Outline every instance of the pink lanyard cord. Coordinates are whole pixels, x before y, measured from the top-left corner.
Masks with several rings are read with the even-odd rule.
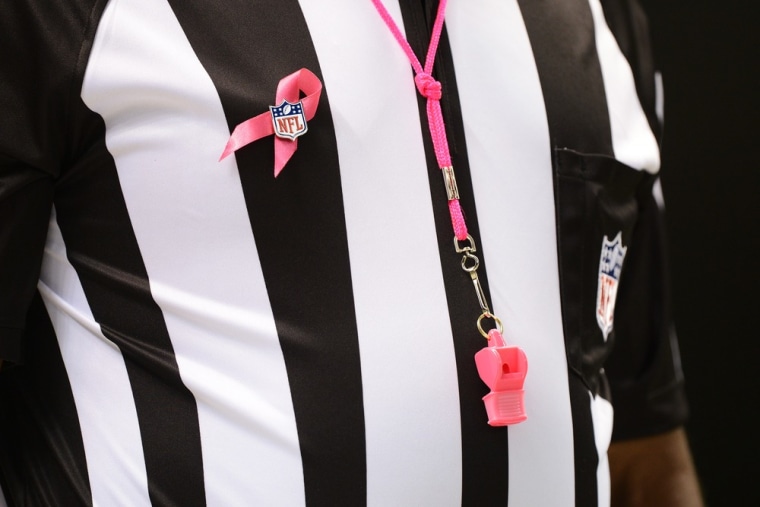
[[[414,81],[419,93],[427,99],[427,114],[429,128],[438,165],[444,172],[451,219],[456,238],[460,241],[465,241],[468,237],[468,233],[461,207],[454,177],[451,159],[440,102],[442,95],[441,83],[431,76],[443,26],[447,0],[440,0],[427,53],[424,68],[420,62],[408,42],[383,4],[381,0],[371,0],[379,14],[405,53],[415,73]]]
[[[427,100],[427,117],[437,161],[443,174],[452,224],[455,233],[454,244],[456,253],[463,254],[461,268],[470,275],[482,313],[476,323],[478,330],[491,343],[475,355],[477,369],[481,378],[492,391],[483,398],[490,426],[503,426],[518,423],[526,419],[524,404],[524,381],[527,370],[527,360],[523,351],[517,347],[507,347],[502,336],[503,327],[501,321],[491,311],[477,273],[480,262],[475,255],[476,247],[474,239],[469,236],[459,201],[459,196],[451,160],[440,103],[442,94],[441,83],[434,79],[431,75],[443,25],[447,0],[440,0],[431,38],[423,68],[406,39],[380,0],[371,1],[405,53],[415,72],[414,80],[418,90]],[[486,318],[496,327],[487,331],[481,325]]]

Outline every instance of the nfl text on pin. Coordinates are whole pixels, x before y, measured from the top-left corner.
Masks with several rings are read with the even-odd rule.
[[[271,113],[275,136],[282,138],[293,140],[307,132],[308,128],[302,102],[291,103],[284,99],[281,104],[277,106],[270,106],[269,108]]]

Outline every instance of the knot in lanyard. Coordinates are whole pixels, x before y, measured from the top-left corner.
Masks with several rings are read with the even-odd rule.
[[[420,72],[415,76],[414,80],[419,93],[424,97],[431,100],[440,100],[442,96],[442,87],[440,82],[436,80],[428,73],[424,72]]]
[[[408,42],[386,9],[381,0],[371,0],[383,20],[406,55],[415,73],[414,81],[417,89],[421,95],[427,99],[427,110],[428,124],[438,165],[444,173],[447,183],[447,190],[452,226],[458,240],[465,241],[468,237],[468,232],[460,204],[453,174],[452,164],[440,102],[442,95],[442,87],[440,82],[434,79],[431,75],[438,46],[442,32],[447,0],[440,0],[436,17],[433,28],[424,66],[419,61]]]

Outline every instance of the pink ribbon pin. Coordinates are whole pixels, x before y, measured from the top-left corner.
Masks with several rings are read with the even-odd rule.
[[[301,100],[305,117],[307,122],[313,118],[317,109],[322,89],[322,84],[318,77],[306,68],[302,68],[280,80],[276,92],[276,104],[281,104],[284,100],[292,103],[299,102],[300,91],[306,96]],[[271,111],[267,111],[243,122],[235,127],[221,156],[220,161],[239,149],[257,140],[275,134]],[[274,169],[274,176],[277,177],[297,149],[297,139],[287,139],[275,136],[274,141],[275,154]]]

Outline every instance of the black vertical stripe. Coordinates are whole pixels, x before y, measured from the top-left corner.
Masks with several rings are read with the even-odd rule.
[[[462,434],[462,506],[504,506],[508,504],[509,476],[508,443],[508,429],[504,427],[495,428],[488,425],[482,398],[489,390],[478,376],[473,356],[487,343],[476,330],[475,323],[481,312],[470,277],[461,268],[461,257],[455,253],[453,246],[454,235],[449,215],[446,193],[440,169],[437,164],[427,123],[426,100],[419,96],[419,105],[442,270],[454,342],[458,376]],[[467,155],[462,116],[448,35],[443,31],[433,74],[442,84],[443,93],[442,106],[452,158],[463,208],[470,233],[476,240],[481,263],[478,273],[485,292],[490,300],[487,274],[475,207],[475,200]],[[401,2],[405,31],[416,54],[425,58],[438,2],[428,2],[422,10],[417,3]],[[410,70],[410,86],[413,86],[413,76]]]
[[[246,203],[289,380],[303,462],[305,495],[307,505],[362,505],[366,503],[366,457],[360,360],[337,149],[326,90],[314,119],[310,121],[308,134],[298,139],[298,150],[277,179],[273,178],[273,138],[251,144],[236,153]],[[321,77],[319,62],[297,1],[269,2],[265,9],[252,2],[239,3],[235,10],[205,2],[170,1],[172,6],[195,51],[217,89],[230,129],[248,118],[266,111],[274,102],[278,80],[304,66]],[[232,63],[229,56],[241,54],[248,56]],[[222,40],[209,35],[224,33]]]
[[[638,2],[610,0],[601,0],[606,21],[622,52],[631,66],[638,96],[648,120],[650,127],[660,141],[663,126],[657,117],[656,109],[657,91],[654,77],[656,70],[648,30],[648,24],[645,12]]]
[[[589,390],[578,375],[569,374],[569,387],[574,431],[573,438],[575,453],[575,506],[580,507],[592,507],[598,505],[598,495],[597,472],[599,462],[594,435]]]
[[[612,140],[603,79],[596,49],[593,18],[587,0],[542,0],[536,1],[518,0],[534,54],[547,112],[552,148],[563,148],[568,147],[580,152],[612,155]]]
[[[89,111],[80,103],[76,113],[85,127],[81,137],[91,143],[86,155],[64,173],[57,186],[55,202],[58,220],[66,246],[69,260],[77,272],[95,320],[100,324],[103,334],[117,345],[123,355],[134,398],[144,453],[150,499],[154,505],[205,506],[205,491],[199,423],[195,398],[182,382],[171,342],[162,312],[151,296],[148,277],[126,207],[114,161],[105,145],[105,127],[101,118]]]
[[[28,311],[26,331],[25,362],[23,366],[6,368],[0,376],[0,448],[0,472],[3,488],[9,505],[90,506],[92,502],[85,452],[74,398],[53,327],[41,298],[37,293]]]
[[[568,148],[579,152],[613,155],[611,132],[603,79],[596,49],[594,23],[587,0],[548,0],[536,1],[518,0],[533,51],[546,107],[553,161],[557,165],[557,149]],[[598,504],[597,471],[598,457],[594,439],[589,390],[576,368],[569,368],[569,383],[574,439],[576,506],[593,507]],[[580,347],[581,339],[576,322],[580,321],[582,308],[564,276],[577,270],[580,261],[574,253],[579,239],[558,229],[558,247],[563,325],[569,357]],[[582,209],[558,209],[558,216],[563,213],[585,213]],[[555,195],[559,184],[557,169],[554,175]],[[600,246],[593,244],[593,251],[597,252]],[[557,227],[563,222],[558,218]]]

